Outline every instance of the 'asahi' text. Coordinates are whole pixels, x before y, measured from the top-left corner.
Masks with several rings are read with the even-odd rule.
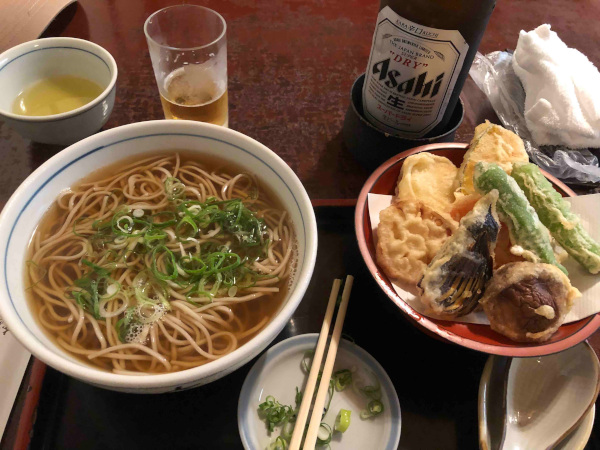
[[[390,58],[389,58],[373,64],[372,73],[378,76],[378,80],[384,83],[388,88],[393,89],[395,88],[398,92],[415,97],[419,95],[423,98],[427,97],[432,98],[436,96],[439,92],[444,75],[444,73],[437,75],[434,79],[427,81],[428,71],[424,72],[417,76],[404,80],[400,80],[401,73],[395,69],[389,70]]]

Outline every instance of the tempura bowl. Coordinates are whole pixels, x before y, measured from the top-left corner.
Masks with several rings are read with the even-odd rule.
[[[600,314],[562,325],[554,335],[547,342],[536,344],[526,344],[513,341],[492,330],[489,325],[465,323],[430,318],[416,311],[395,291],[389,278],[377,264],[374,238],[369,216],[368,193],[393,195],[402,166],[407,157],[420,152],[428,152],[450,159],[458,168],[469,145],[461,143],[440,143],[421,146],[401,153],[382,164],[369,178],[363,187],[359,196],[355,213],[355,226],[357,239],[361,254],[370,272],[381,289],[408,319],[411,323],[428,334],[477,351],[493,354],[516,357],[531,357],[556,353],[567,349],[586,339],[600,327]],[[546,177],[563,196],[575,196],[576,194],[563,183],[554,177],[545,173]]]
[[[214,125],[188,121],[152,121],[127,125],[105,131],[74,144],[50,159],[27,178],[11,197],[0,215],[0,313],[10,331],[33,355],[59,371],[96,386],[119,391],[135,393],[157,393],[185,389],[211,382],[224,376],[248,362],[266,348],[285,326],[302,299],[312,275],[317,251],[317,233],[315,216],[309,198],[300,181],[287,164],[272,151],[258,142],[238,132]],[[95,170],[128,157],[172,149],[192,152],[200,156],[217,157],[255,174],[269,190],[276,193],[291,217],[297,237],[298,255],[295,276],[282,305],[267,326],[248,342],[229,354],[202,366],[174,373],[153,375],[126,375],[114,374],[86,364],[66,352],[42,330],[28,305],[25,294],[24,270],[28,242],[39,221],[60,192]]]

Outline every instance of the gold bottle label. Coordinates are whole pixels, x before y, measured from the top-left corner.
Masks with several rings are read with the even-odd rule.
[[[363,89],[363,105],[365,117],[378,128],[390,134],[411,138],[419,138],[431,131],[442,119],[469,47],[458,30],[444,30],[422,26],[400,16],[387,6],[379,12]]]

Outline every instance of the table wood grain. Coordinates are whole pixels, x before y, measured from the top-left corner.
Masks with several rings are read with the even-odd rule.
[[[340,136],[343,119],[349,104],[349,91],[354,79],[365,70],[378,8],[378,0],[256,0],[207,0],[202,3],[221,12],[228,23],[228,53],[230,116],[231,127],[258,140],[279,154],[298,175],[312,199],[356,198],[369,173],[348,152]],[[158,0],[80,0],[65,11],[46,31],[45,36],[71,36],[90,40],[102,46],[112,53],[118,65],[117,98],[114,109],[105,129],[140,121],[164,118],[143,31],[143,23],[151,13],[162,7],[181,2]],[[515,48],[520,29],[530,30],[543,23],[550,23],[567,44],[583,51],[594,63],[600,63],[600,26],[600,3],[594,0],[552,0],[544,2],[525,0],[499,0],[480,47],[481,52]],[[61,148],[33,143],[21,137],[2,123],[0,127],[0,202],[4,202],[29,173]],[[495,115],[487,100],[469,78],[461,95],[465,104],[465,120],[455,135],[458,142],[469,142],[475,125],[486,119],[495,120]]]

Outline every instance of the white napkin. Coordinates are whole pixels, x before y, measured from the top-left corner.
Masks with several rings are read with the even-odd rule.
[[[525,108],[525,118],[527,126],[535,141],[541,145],[564,145],[571,148],[600,148],[600,74],[592,62],[578,50],[569,48],[546,23],[529,32],[521,31],[512,61],[514,71],[521,81],[526,93]]]
[[[573,322],[600,312],[600,275],[593,275],[584,269],[570,257],[564,264],[569,273],[570,283],[581,291],[582,297],[576,299],[573,307],[565,319],[565,323]],[[571,211],[579,215],[583,226],[595,240],[600,240],[600,208],[597,207],[600,202],[600,194],[592,194],[566,198],[571,205]],[[420,301],[414,286],[407,286],[393,282],[392,286],[401,299],[407,303],[420,314],[433,318],[448,320],[448,318],[437,317],[428,312],[425,307]],[[370,220],[376,245],[377,239],[377,229],[379,222],[379,212],[389,206],[392,200],[392,195],[368,194],[368,204]],[[451,320],[457,322],[481,324],[490,324],[483,310]]]

